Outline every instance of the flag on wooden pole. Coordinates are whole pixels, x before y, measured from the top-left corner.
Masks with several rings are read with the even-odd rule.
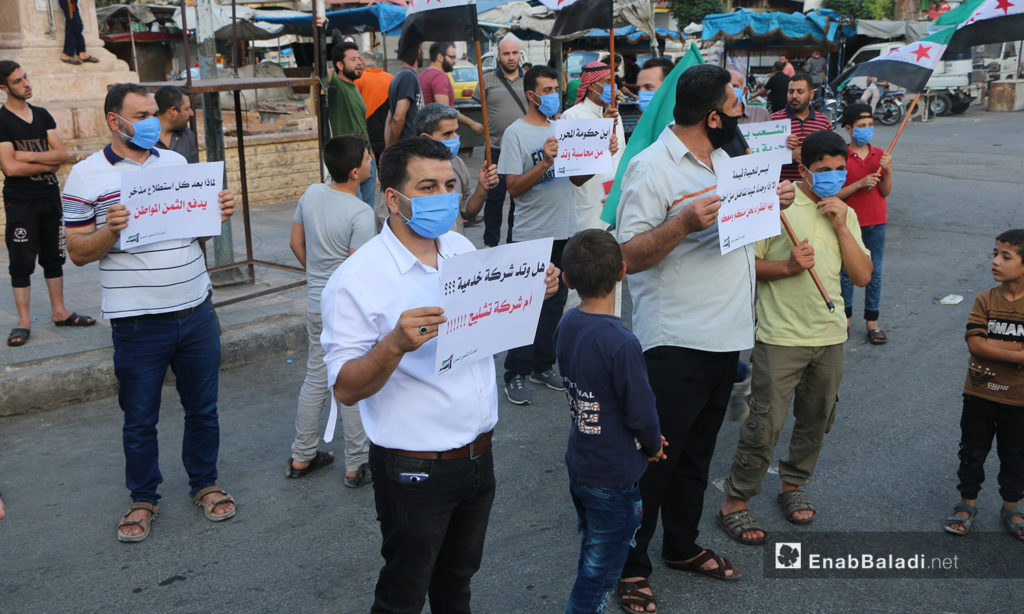
[[[399,58],[405,60],[415,56],[416,50],[424,41],[475,41],[475,31],[477,20],[475,0],[409,0],[406,17],[399,43]]]
[[[954,32],[954,28],[946,28],[910,44],[891,50],[888,54],[857,65],[843,72],[832,83],[833,88],[837,90],[848,80],[855,76],[872,76],[915,92],[923,91],[936,65],[940,60]]]
[[[539,0],[548,8],[558,13],[551,32],[551,37],[566,37],[576,34],[583,34],[593,29],[612,29],[614,17],[613,0]]]

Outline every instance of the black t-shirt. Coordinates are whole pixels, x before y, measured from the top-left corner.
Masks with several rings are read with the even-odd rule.
[[[414,126],[418,110],[423,104],[423,97],[417,76],[415,71],[408,67],[403,67],[394,77],[389,87],[388,103],[390,112],[394,113],[397,103],[403,99],[410,99],[410,105],[407,112],[402,133],[396,140],[415,137]]]
[[[0,142],[12,142],[15,151],[26,151],[41,152],[50,150],[47,135],[48,130],[56,129],[56,122],[44,108],[28,105],[32,113],[32,122],[28,123],[5,107],[0,107]],[[43,173],[27,177],[4,176],[3,198],[7,202],[22,200],[30,201],[43,197],[51,197],[59,192],[58,180],[54,173]]]
[[[768,91],[768,98],[772,113],[785,108],[787,103],[788,87],[790,78],[781,71],[772,75],[766,84],[766,88]]]

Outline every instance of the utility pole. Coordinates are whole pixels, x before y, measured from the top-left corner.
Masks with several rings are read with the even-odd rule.
[[[216,47],[212,0],[195,0],[197,16],[196,36],[198,44],[198,55],[200,80],[217,79]],[[202,93],[203,103],[206,152],[207,161],[226,161],[223,131],[222,114],[218,92]],[[214,238],[214,261],[216,267],[234,263],[233,244],[230,219],[222,223],[221,235]],[[244,274],[236,268],[214,272],[211,277],[215,286],[231,285],[248,281]],[[227,174],[225,165],[224,184],[227,188]],[[242,125],[235,128],[241,131]]]

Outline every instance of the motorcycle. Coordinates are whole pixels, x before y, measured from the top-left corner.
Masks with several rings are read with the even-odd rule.
[[[903,89],[891,89],[884,92],[876,105],[873,118],[881,124],[889,126],[897,124],[903,120],[905,113],[905,109],[903,105],[903,99],[907,92]],[[831,116],[834,129],[840,125],[843,112],[848,105],[860,102],[864,89],[855,85],[849,85],[840,91],[838,95],[831,98],[827,97],[831,90],[826,84],[826,95],[822,97],[825,101],[825,111],[827,115],[830,101],[834,109],[835,115]]]

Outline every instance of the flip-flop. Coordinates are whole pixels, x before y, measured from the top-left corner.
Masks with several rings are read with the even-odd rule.
[[[23,346],[28,340],[31,333],[30,329],[22,328],[13,328],[10,333],[7,339],[7,345],[13,347]]]
[[[96,320],[89,316],[84,316],[73,312],[65,320],[54,322],[55,326],[62,327],[83,327],[95,325]]]
[[[80,62],[91,63],[100,63],[100,60],[93,56],[89,55],[85,58],[78,58]]]
[[[299,469],[294,468],[292,456],[288,458],[286,473],[286,477],[291,478],[300,478],[320,468],[331,464],[335,460],[332,454],[318,450],[313,458],[305,468]]]
[[[61,61],[68,64],[75,65],[81,65],[82,61],[76,58],[61,58]]]

